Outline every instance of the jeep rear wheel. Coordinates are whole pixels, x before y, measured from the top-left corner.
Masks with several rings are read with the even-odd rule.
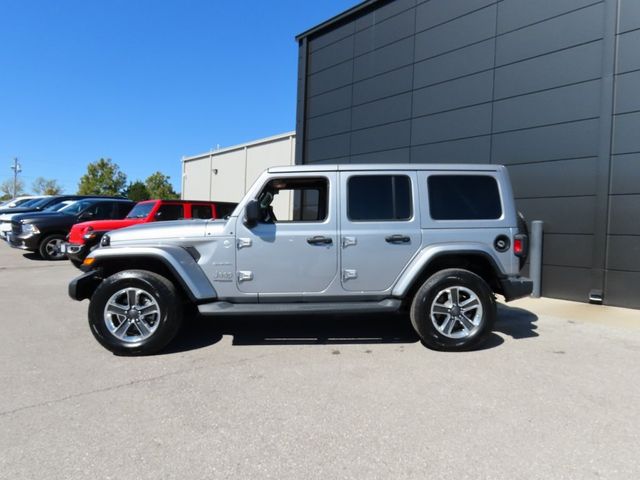
[[[143,270],[130,270],[116,273],[103,281],[92,296],[89,308],[89,325],[94,336],[102,346],[116,354],[123,355],[142,355],[156,353],[165,347],[175,336],[181,325],[183,316],[181,299],[174,285],[167,279],[155,273]]]
[[[423,284],[414,296],[410,314],[412,324],[427,347],[438,350],[465,350],[474,346],[491,331],[496,315],[495,301],[490,288],[482,278],[470,271],[459,269],[447,269],[436,273]]]

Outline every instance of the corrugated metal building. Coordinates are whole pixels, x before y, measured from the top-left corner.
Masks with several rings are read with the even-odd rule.
[[[290,165],[294,164],[295,140],[295,132],[290,132],[189,157],[183,157],[182,162],[182,199],[205,200],[227,202],[239,202],[247,190],[264,170],[270,167]],[[279,208],[289,208],[289,206],[281,205],[274,207],[277,215]]]
[[[603,292],[605,304],[640,308],[640,0],[370,0],[300,35],[296,162],[304,164],[358,162],[467,162],[507,164],[513,181],[519,208],[530,219],[545,220],[543,295],[587,302],[590,292]]]

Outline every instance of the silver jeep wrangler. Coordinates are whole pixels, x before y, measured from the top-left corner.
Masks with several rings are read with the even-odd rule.
[[[85,274],[70,282],[69,295],[78,301],[90,297],[89,322],[93,335],[106,348],[117,354],[149,354],[162,350],[173,338],[180,327],[185,306],[195,305],[202,316],[222,315],[381,312],[409,311],[413,326],[427,347],[442,350],[463,350],[476,344],[491,330],[496,314],[494,292],[507,301],[531,294],[532,282],[518,275],[528,251],[526,225],[516,210],[507,170],[498,165],[362,165],[327,165],[272,168],[262,174],[227,220],[191,220],[142,225],[105,234],[99,247],[83,263]]]

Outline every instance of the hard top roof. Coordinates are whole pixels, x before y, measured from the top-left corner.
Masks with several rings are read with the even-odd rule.
[[[332,164],[310,165],[296,165],[290,166],[272,167],[268,169],[269,173],[321,172],[340,171],[399,171],[403,170],[412,171],[469,171],[473,172],[482,171],[496,172],[505,168],[504,166],[495,164],[408,164]]]

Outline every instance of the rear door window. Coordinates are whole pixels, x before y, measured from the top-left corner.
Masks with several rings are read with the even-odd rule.
[[[350,221],[399,221],[412,219],[412,203],[411,180],[407,175],[357,175],[349,178],[347,187],[348,193],[347,214]]]
[[[428,177],[428,188],[429,206],[431,218],[435,220],[488,220],[499,219],[502,215],[502,209],[498,184],[494,177],[487,175],[432,175]]]

